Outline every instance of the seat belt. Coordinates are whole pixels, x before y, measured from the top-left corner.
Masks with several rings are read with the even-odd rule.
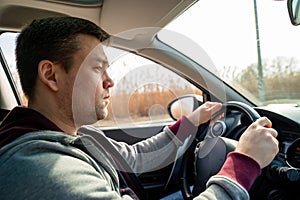
[[[117,171],[119,176],[119,180],[120,186],[127,188],[129,188],[134,191],[135,195],[141,199],[146,200],[148,199],[143,187],[140,181],[133,172],[132,174],[131,172],[132,170],[126,161],[115,148],[112,147],[112,146],[104,134],[104,133],[99,130],[99,132],[93,131],[94,130],[84,129],[84,132],[80,129],[82,134],[89,136],[93,139],[95,144],[98,148],[103,149],[109,154],[113,161],[113,162],[116,166]],[[94,152],[90,152],[91,155]]]

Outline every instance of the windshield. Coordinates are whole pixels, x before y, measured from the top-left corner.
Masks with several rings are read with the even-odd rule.
[[[213,62],[213,66],[208,66],[202,63],[195,52],[187,51],[180,46],[176,45],[176,41],[164,36],[163,34],[157,35],[161,40],[186,54],[209,70],[216,70],[219,77],[252,101],[258,105],[300,103],[300,69],[299,65],[300,59],[300,28],[292,25],[289,19],[287,8],[286,1],[259,1],[253,0],[249,1],[231,0],[201,0],[196,3],[183,14],[167,26],[166,29],[179,33],[187,37],[200,46],[206,52]]]

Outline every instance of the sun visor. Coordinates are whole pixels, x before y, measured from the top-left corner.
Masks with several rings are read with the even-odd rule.
[[[82,1],[78,0],[62,0],[58,1],[52,0],[28,0],[24,1],[16,0],[0,0],[0,30],[7,31],[20,31],[22,27],[29,23],[34,19],[57,16],[71,16],[84,18],[94,22],[99,26],[99,17],[101,12],[102,2],[103,1],[97,0]]]
[[[121,1],[119,0],[105,0],[103,4],[100,21],[100,26],[110,34],[113,35],[121,35],[127,39],[132,39],[135,37],[134,33],[143,34],[142,32],[143,28],[148,27],[163,27],[171,21],[183,11],[193,4],[195,0],[132,0]],[[134,29],[140,31],[130,31]],[[122,34],[122,32],[126,32],[126,34]]]

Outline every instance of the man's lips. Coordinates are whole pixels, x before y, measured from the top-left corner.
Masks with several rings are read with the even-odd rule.
[[[110,95],[108,95],[103,98],[105,99],[109,99],[110,97]]]

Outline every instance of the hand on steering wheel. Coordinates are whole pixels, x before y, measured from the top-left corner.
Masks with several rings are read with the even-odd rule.
[[[207,138],[203,141],[197,145],[196,155],[187,153],[183,159],[182,170],[182,192],[184,199],[191,199],[205,189],[205,184],[209,178],[213,175],[217,173],[223,164],[226,158],[227,154],[235,149],[237,141],[226,138],[217,137],[215,138]],[[215,114],[212,118],[213,119],[223,113],[226,113],[226,111],[231,110],[239,111],[247,116],[252,123],[261,117],[253,108],[246,104],[239,102],[228,102],[223,104],[221,109],[217,112]],[[190,162],[193,157],[195,157],[194,164],[195,164],[194,173],[197,177],[194,181],[189,180],[188,173],[189,168],[188,167]],[[195,184],[193,194],[192,193],[188,182],[194,182]]]

